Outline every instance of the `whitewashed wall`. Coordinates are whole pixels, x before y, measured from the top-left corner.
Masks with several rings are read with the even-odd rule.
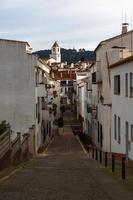
[[[112,106],[112,117],[111,136],[112,136],[111,139],[112,151],[114,152],[126,154],[126,142],[125,138],[126,133],[125,128],[125,122],[127,121],[129,122],[129,142],[131,146],[130,145],[129,152],[129,158],[133,160],[133,143],[131,142],[131,134],[130,125],[133,125],[133,98],[127,97],[125,97],[125,73],[128,73],[128,75],[131,71],[133,74],[133,61],[126,63],[117,67],[111,69],[111,88]],[[115,140],[114,137],[114,113],[117,117],[119,116],[121,120],[121,142],[119,145],[118,140],[119,139]],[[114,76],[116,75],[120,75],[121,84],[120,91],[120,95],[114,95]],[[129,94],[129,89],[128,92]]]
[[[104,98],[104,104],[111,104],[111,95],[110,76],[110,72],[108,68],[107,54],[106,54],[108,50],[112,48],[114,46],[121,46],[125,47],[130,50],[133,45],[133,43],[131,46],[131,33],[126,33],[128,34],[124,34],[122,37],[120,36],[115,37],[109,40],[103,41],[96,50],[96,61],[101,61],[101,66],[102,80],[102,84],[99,84],[98,87],[98,91],[100,91],[100,96],[101,94]],[[103,106],[101,102],[99,100],[98,107],[98,119],[99,123],[101,123],[103,127],[103,150],[107,151],[111,151],[111,128],[111,107],[107,106]],[[121,58],[118,58],[118,62],[119,60]]]
[[[26,43],[21,42],[4,40],[0,40],[0,121],[5,120],[6,120],[10,123],[12,128],[14,132],[24,132],[28,127],[32,127],[30,126],[35,123],[35,75],[34,68],[36,60],[36,57],[28,54],[26,52]]]

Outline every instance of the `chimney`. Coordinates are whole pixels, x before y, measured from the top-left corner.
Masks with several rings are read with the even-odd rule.
[[[126,23],[122,23],[122,34],[123,34],[127,33],[128,29],[127,31],[128,28],[128,25],[130,24]]]

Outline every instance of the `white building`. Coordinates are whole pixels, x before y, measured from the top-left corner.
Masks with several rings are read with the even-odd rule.
[[[82,65],[81,68],[76,71],[77,88],[76,90],[77,92],[77,118],[80,119],[81,119],[82,123],[82,131],[87,134],[88,134],[88,113],[87,109],[88,103],[88,90],[87,92],[88,81],[89,73],[90,75],[88,68],[87,69],[85,65],[85,68],[82,68]]]
[[[133,57],[129,57],[127,58],[122,60],[118,62],[111,65],[110,64],[111,78],[111,90],[112,108],[112,112],[111,123],[112,121],[111,128],[111,151],[117,153],[126,155],[126,157],[131,159],[132,161],[133,159]]]
[[[112,110],[111,105],[112,104],[111,99],[111,87],[110,72],[109,65],[122,59],[126,57],[130,56],[132,49],[133,43],[131,38],[132,38],[133,31],[128,31],[130,32],[123,32],[119,35],[112,38],[110,38],[101,42],[100,43],[95,49],[96,57],[95,71],[92,74],[92,82],[96,84],[97,85],[98,103],[97,108],[98,106],[97,113],[97,117],[98,115],[97,121],[98,125],[97,129],[98,139],[99,146],[105,151],[111,151],[111,114]]]
[[[52,63],[61,63],[61,50],[59,45],[57,41],[56,40],[51,49],[51,51],[50,58],[48,62],[49,62],[50,66],[51,64]]]
[[[81,79],[77,80],[77,96],[78,94],[77,99],[78,99],[77,103],[78,101],[77,106],[77,118],[81,120],[82,122],[82,130],[84,133],[88,133],[88,129],[87,125],[88,127],[87,122],[88,124],[87,115],[88,115],[87,112],[87,100],[88,100],[87,96],[87,92],[86,87],[87,89],[87,84],[88,78],[83,78],[85,79]]]
[[[37,59],[35,69],[35,79],[36,83],[35,88],[35,97],[34,97],[36,100],[36,120],[35,124],[36,130],[36,139],[37,145],[36,143],[37,149],[43,145],[48,142],[48,141],[51,136],[52,129],[52,125],[53,119],[49,112],[48,104],[49,86],[49,74],[50,70],[48,66],[41,59]]]
[[[47,93],[46,89],[44,85],[44,81],[45,75],[49,73],[49,68],[40,61],[38,60],[37,56],[31,54],[31,48],[27,42],[0,39],[0,44],[0,121],[5,120],[10,123],[13,132],[12,135],[13,139],[15,137],[17,132],[25,133],[30,126],[35,125],[35,151],[37,152],[38,148],[42,145],[44,133],[43,129],[44,123],[43,125],[43,120],[42,105],[47,97]]]
[[[95,82],[94,83],[92,79],[92,75],[95,71],[96,73],[96,67],[95,63],[93,64],[92,64],[89,70],[90,71],[89,73],[87,87],[87,91],[88,97],[87,95],[88,99],[87,104],[88,120],[88,133],[92,140],[95,145],[96,143],[98,147],[98,136],[97,132],[98,128],[97,119],[97,109],[98,99],[98,95],[97,86]]]

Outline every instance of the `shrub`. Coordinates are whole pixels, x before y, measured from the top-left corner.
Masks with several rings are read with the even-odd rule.
[[[9,123],[5,122],[7,121],[5,120],[1,122],[0,125],[0,135],[1,135],[10,127]]]

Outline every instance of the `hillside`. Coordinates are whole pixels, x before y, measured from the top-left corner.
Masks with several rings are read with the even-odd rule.
[[[94,61],[95,59],[95,53],[92,51],[87,51],[83,49],[79,49],[78,51],[75,49],[67,49],[61,48],[62,62],[66,62],[65,61],[68,63],[76,63],[81,60],[88,61]],[[51,52],[51,50],[42,50],[32,53],[35,54],[39,55],[39,57],[49,58],[49,56]]]

